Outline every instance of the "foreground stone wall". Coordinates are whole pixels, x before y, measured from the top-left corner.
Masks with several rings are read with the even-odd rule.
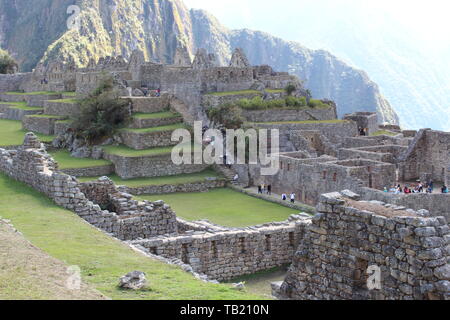
[[[298,242],[303,238],[305,228],[311,221],[311,217],[293,216],[290,221],[263,225],[244,229],[227,229],[220,231],[214,231],[209,224],[209,232],[199,232],[176,236],[162,236],[151,239],[132,241],[133,245],[145,248],[150,253],[169,258],[176,258],[191,266],[195,272],[202,273],[215,280],[227,280],[290,263],[293,257]],[[204,229],[205,225],[198,227],[198,230]]]
[[[114,185],[108,178],[104,178],[96,184],[92,184],[90,188],[82,187],[74,177],[58,172],[56,163],[50,155],[46,153],[45,149],[34,134],[28,133],[25,138],[23,146],[16,150],[10,150],[0,149],[0,170],[12,178],[25,183],[46,195],[57,204],[74,212],[89,223],[122,240],[130,240],[177,232],[177,223],[175,213],[161,201],[152,203],[148,201],[140,202],[131,200],[131,196],[117,191]],[[104,199],[105,195],[99,192],[98,184],[107,186],[109,202],[117,212],[111,212],[100,208],[106,204],[92,202],[98,200],[97,195]]]
[[[313,219],[312,223],[307,229],[294,257],[293,263],[283,284],[275,287],[277,296],[287,299],[318,299],[325,300],[378,299],[395,300],[450,299],[450,266],[448,262],[450,257],[450,230],[444,217],[423,218],[420,213],[376,202],[370,203],[355,201],[345,197],[341,193],[323,194],[317,208],[319,212]],[[375,290],[369,290],[367,284],[367,271],[370,266],[377,266],[381,272],[381,287]],[[346,190],[342,193],[354,199],[359,197]]]

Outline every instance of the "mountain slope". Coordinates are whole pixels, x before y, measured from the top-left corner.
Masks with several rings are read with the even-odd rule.
[[[148,59],[159,62],[171,63],[177,46],[186,46],[192,55],[200,46],[216,53],[221,63],[227,63],[234,47],[242,47],[253,64],[268,64],[280,71],[289,71],[299,76],[316,98],[328,98],[336,101],[339,115],[356,111],[377,111],[382,121],[397,123],[398,119],[390,105],[381,95],[376,84],[372,82],[364,72],[354,69],[326,51],[316,51],[310,50],[296,43],[284,41],[261,32],[246,30],[230,30],[221,25],[213,16],[201,10],[188,10],[182,0],[33,0],[33,6],[29,6],[29,0],[0,0],[0,45],[10,51],[22,65],[22,70],[30,70],[43,56],[42,61],[58,58],[65,60],[72,60],[79,65],[86,65],[91,58],[96,59],[108,55],[121,55],[128,57],[134,49],[141,49]],[[67,29],[66,21],[69,16],[66,12],[68,5],[77,4],[81,9],[79,29]]]

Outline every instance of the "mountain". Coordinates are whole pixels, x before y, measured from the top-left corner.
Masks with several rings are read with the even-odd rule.
[[[72,59],[77,65],[86,65],[90,59],[108,55],[122,55],[127,58],[135,48],[143,50],[147,58],[158,62],[171,63],[177,46],[186,46],[192,55],[200,46],[216,53],[221,63],[228,63],[233,48],[242,46],[252,64],[269,64],[279,71],[289,71],[305,81],[305,87],[310,89],[315,98],[326,98],[336,101],[339,115],[356,111],[377,111],[382,122],[398,123],[398,117],[387,101],[380,93],[378,86],[370,80],[366,73],[350,66],[327,51],[319,50],[310,50],[297,43],[285,41],[265,33],[248,30],[230,30],[220,24],[216,18],[202,10],[188,10],[182,0],[34,0],[31,7],[29,0],[0,0],[0,45],[13,54],[19,62],[23,71],[30,71],[40,60],[45,61],[57,58],[65,60]],[[68,5],[77,5],[82,9],[79,16],[80,28],[68,29],[66,22],[69,17],[67,11]]]
[[[361,1],[351,0],[344,1],[322,0],[320,1],[303,1],[295,15],[297,20],[293,21],[287,17],[284,27],[292,31],[286,37],[302,39],[302,43],[313,48],[321,48],[332,51],[350,65],[365,70],[380,87],[383,94],[389,101],[399,116],[403,127],[414,129],[429,128],[450,131],[450,44],[446,40],[444,30],[434,29],[425,25],[430,19],[424,16],[417,19],[411,17],[416,27],[415,29],[395,17],[393,8]],[[427,15],[427,7],[433,6],[420,4],[423,8],[423,15]],[[404,7],[403,14],[408,15],[409,5]],[[423,30],[425,39],[417,30]],[[434,30],[427,34],[424,30]],[[315,18],[320,14],[320,19]]]

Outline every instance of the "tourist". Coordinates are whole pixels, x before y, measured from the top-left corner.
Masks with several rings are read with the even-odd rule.
[[[388,191],[387,187],[384,187],[384,192],[387,193],[388,193]]]
[[[156,97],[160,97],[161,93],[161,89],[159,88],[158,88],[156,93]]]
[[[291,193],[290,198],[291,203],[295,203],[295,193]]]
[[[144,87],[142,91],[143,91],[144,96],[147,97],[148,95],[148,89]]]
[[[270,195],[271,195],[271,185],[268,185],[267,188],[267,194]]]
[[[265,193],[266,191],[265,184],[262,184],[261,189],[262,187],[262,192]]]
[[[423,193],[424,188],[422,183],[420,181],[418,188],[419,193]]]
[[[396,193],[397,189],[395,186],[394,186],[390,188],[390,193]]]
[[[240,175],[236,174],[233,179],[234,182],[237,182],[239,178],[239,176]]]
[[[287,196],[284,192],[282,195],[282,200],[285,201],[287,200]]]
[[[441,191],[443,194],[448,193],[448,189],[446,185],[442,185],[444,186],[441,188]]]
[[[261,185],[258,185],[258,194],[262,194],[262,189]]]

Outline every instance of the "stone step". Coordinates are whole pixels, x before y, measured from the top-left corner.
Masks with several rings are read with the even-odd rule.
[[[133,129],[140,129],[156,127],[170,125],[183,122],[183,118],[180,114],[168,111],[167,112],[149,113],[137,113],[133,115],[132,121],[129,127]]]
[[[156,127],[140,129],[126,129],[122,130],[120,134],[123,144],[133,149],[140,150],[157,147],[172,146],[176,145],[179,143],[171,141],[172,134],[174,130],[179,129],[183,129],[188,128],[183,124],[178,122],[178,124]]]

